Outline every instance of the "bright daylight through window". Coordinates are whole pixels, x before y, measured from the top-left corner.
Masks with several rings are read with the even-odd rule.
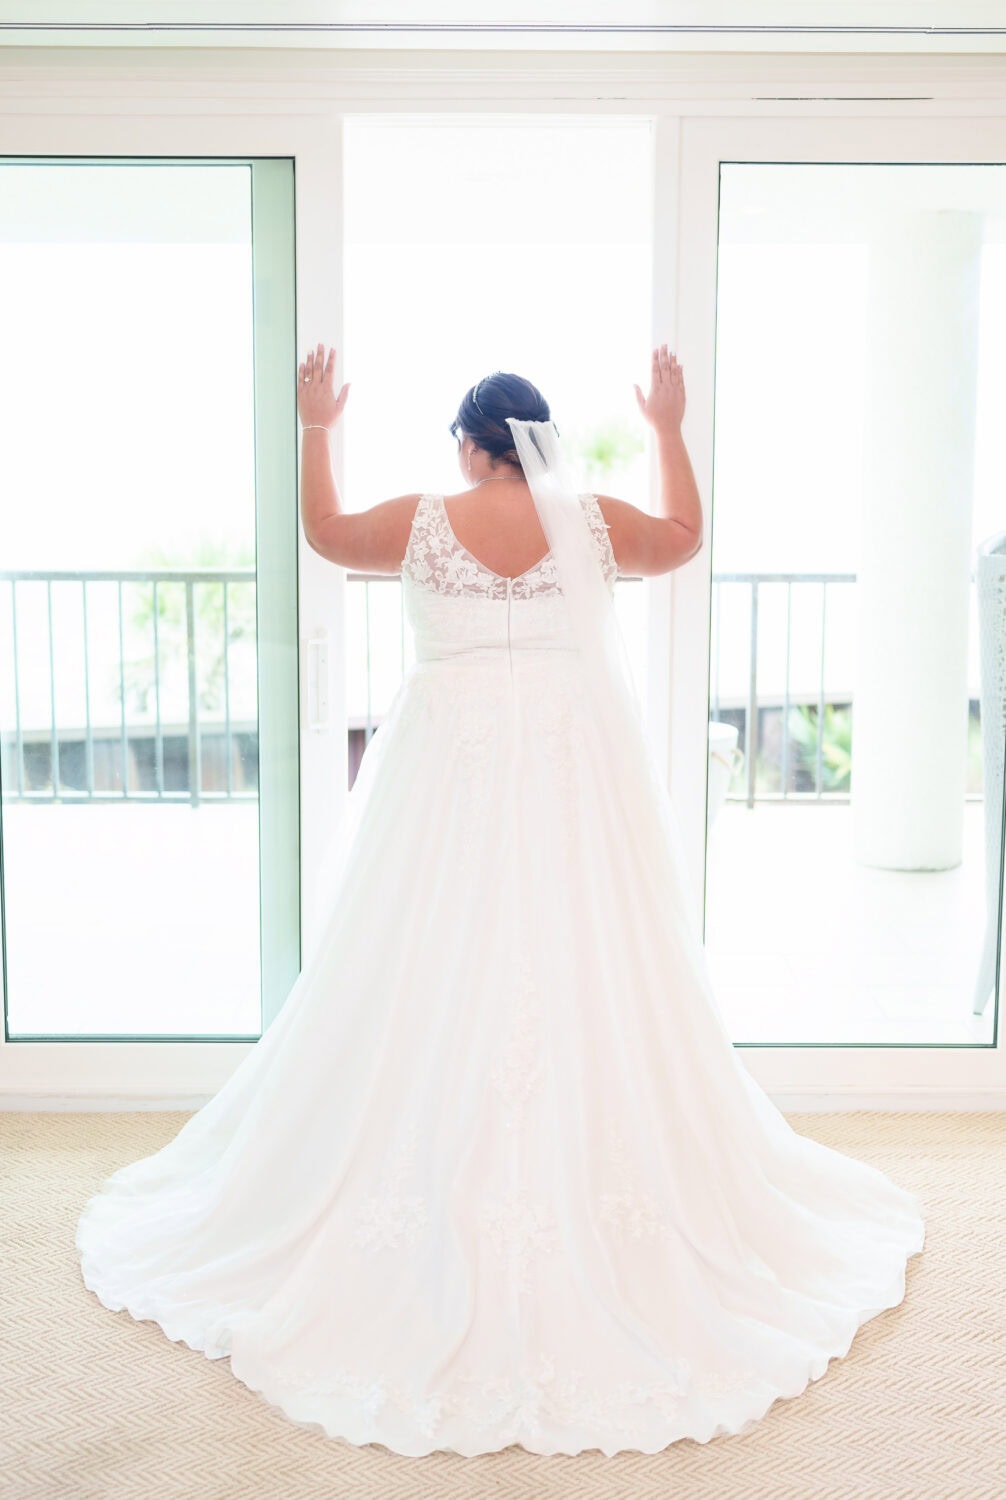
[[[342,378],[353,382],[345,419],[347,509],[354,510],[414,489],[453,491],[461,486],[450,422],[466,389],[497,368],[523,375],[543,390],[568,453],[589,487],[649,507],[646,426],[639,416],[631,382],[647,380],[650,354],[651,202],[650,125],[645,121],[581,120],[485,121],[350,118],[345,125],[345,351],[340,351]],[[399,684],[411,653],[396,579],[349,582],[347,656],[351,780],[367,741]],[[640,695],[646,680],[645,596],[642,582],[627,577],[616,584],[616,600]]]

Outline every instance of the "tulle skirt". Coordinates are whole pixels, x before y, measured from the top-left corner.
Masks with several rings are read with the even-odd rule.
[[[615,786],[576,683],[558,652],[517,652],[416,663],[366,750],[316,899],[322,934],[276,1019],[220,1091],[159,1152],[114,1172],[85,1206],[75,1234],[84,1284],[108,1307],[150,1321],[211,1359],[229,1357],[234,1376],[302,1425],[413,1456],[444,1449],[470,1456],[517,1444],[538,1454],[659,1450],[678,1439],[748,1431],[776,1399],[795,1396],[847,1350],[862,1323],[905,1297],[906,1260],[924,1247],[921,1200],[875,1168],[796,1133],[746,1070],[725,1029],[673,858],[655,875],[634,834],[660,817],[651,785]]]

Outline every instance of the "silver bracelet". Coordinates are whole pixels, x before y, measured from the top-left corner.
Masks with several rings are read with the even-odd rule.
[[[314,429],[318,430],[331,431],[323,424],[305,424],[302,430],[310,430]]]

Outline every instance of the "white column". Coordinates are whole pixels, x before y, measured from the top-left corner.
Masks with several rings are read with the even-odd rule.
[[[851,786],[855,858],[860,863],[889,869],[928,870],[949,868],[961,862],[966,765],[968,596],[970,588],[982,215],[954,210],[886,214],[871,242],[866,362],[862,548],[857,575],[857,659],[852,721],[853,768]]]

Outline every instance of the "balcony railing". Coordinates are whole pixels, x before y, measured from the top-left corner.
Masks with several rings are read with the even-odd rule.
[[[254,800],[257,796],[257,710],[232,717],[232,658],[236,640],[250,633],[233,628],[231,597],[235,584],[248,590],[240,615],[254,619],[255,568],[87,570],[83,571],[1,570],[0,579],[10,585],[9,660],[0,663],[7,684],[3,717],[13,725],[0,740],[4,800],[108,803],[121,800],[171,802]],[[41,653],[47,660],[47,687],[39,690],[39,647],[33,641],[26,717],[19,602],[30,584],[45,586],[45,622]],[[76,673],[58,669],[53,586],[80,585],[74,616],[63,621],[62,650],[79,628]],[[215,641],[204,642],[206,660],[200,673],[197,631],[203,589],[219,590],[219,630]],[[116,586],[112,642],[107,621],[96,652],[90,625],[96,591],[102,583]],[[123,605],[123,585],[141,585],[140,610],[149,615],[149,635],[142,636],[134,615],[127,628]],[[56,709],[61,689],[83,695],[75,723]],[[106,675],[103,706],[92,706],[96,654]],[[171,622],[166,593],[173,586],[182,590],[182,605]],[[127,711],[127,675],[133,678],[133,706]],[[201,688],[219,707],[201,704]],[[117,683],[110,692],[106,678],[110,667]],[[255,693],[255,671],[250,672],[250,692]],[[47,695],[49,711],[44,715],[40,701]],[[59,601],[69,609],[66,589]]]
[[[253,800],[258,794],[258,730],[254,654],[255,568],[232,568],[59,571],[0,571],[10,595],[9,640],[0,660],[0,702],[4,725],[0,741],[0,770],[6,800],[105,802],[119,800],[186,802]],[[826,690],[829,601],[837,587],[855,587],[854,572],[726,572],[714,574],[710,718],[735,723],[744,752],[743,787],[727,795],[742,801],[848,800],[848,791],[825,784],[825,713],[848,710],[851,693]],[[350,572],[348,663],[362,678],[350,683],[349,754],[351,785],[362,755],[409,664],[410,645],[401,597],[383,593],[398,576]],[[790,664],[794,593],[795,588],[820,590],[816,673],[808,691],[806,657],[801,691],[792,691]],[[785,646],[775,676],[782,689],[769,692],[759,680],[759,612],[769,590],[785,590]],[[724,600],[747,617],[747,669],[744,687],[732,695],[721,691]],[[80,628],[75,670],[68,671],[56,646],[54,591],[60,584],[63,611],[71,584],[79,592],[70,631]],[[25,591],[31,584],[45,590],[45,620],[36,624],[30,652],[19,651]],[[101,584],[115,586],[115,617],[105,620],[96,652],[89,603]],[[64,689],[83,694],[79,717],[60,709],[60,674],[73,679]],[[106,674],[105,700],[94,710],[92,688],[95,655]],[[245,653],[237,671],[244,712],[232,713],[235,644]],[[802,744],[794,749],[790,715],[793,708],[806,710]],[[122,591],[132,584],[140,587],[127,629]],[[779,724],[778,749],[766,748],[766,725]],[[181,591],[169,612],[162,605],[171,587]],[[25,685],[26,657],[31,699],[26,722]],[[246,591],[236,612],[231,605],[236,587]],[[68,631],[64,613],[60,639],[64,648]],[[205,590],[218,590],[211,610]],[[643,581],[624,577],[618,588]],[[735,653],[731,675],[739,677]]]
[[[722,572],[713,575],[713,651],[710,675],[710,710],[713,721],[735,722],[743,738],[745,786],[742,792],[727,793],[728,800],[745,801],[751,807],[758,801],[848,800],[848,790],[825,789],[824,763],[829,587],[856,585],[855,572]],[[723,632],[721,628],[723,596],[726,588],[748,589],[748,653],[745,694],[724,697],[720,690]],[[817,673],[812,692],[791,690],[791,657],[793,626],[793,586],[820,589],[820,610]],[[785,640],[782,693],[768,694],[759,689],[759,608],[763,594],[770,588],[785,589]],[[812,788],[794,791],[791,786],[793,750],[790,722],[791,708],[812,708],[816,714]],[[762,730],[767,714],[779,713],[778,791],[758,787],[758,773],[766,768],[760,754],[763,743]],[[851,708],[851,693],[833,694],[826,705],[834,709]]]

